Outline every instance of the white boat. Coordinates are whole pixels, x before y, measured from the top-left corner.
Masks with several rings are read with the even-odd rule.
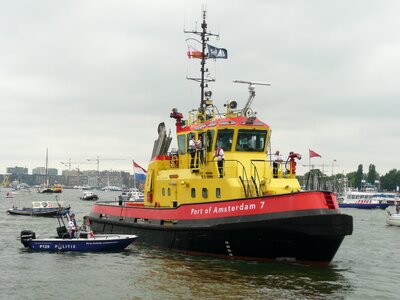
[[[79,198],[82,200],[98,200],[99,198],[97,194],[96,194],[92,191],[84,191],[82,196]]]
[[[377,192],[369,192],[353,191],[349,191],[344,194],[339,203],[339,208],[348,208],[371,209],[375,209],[377,208],[382,209],[386,209],[390,204],[383,200],[376,197]]]
[[[115,186],[107,186],[100,189],[103,191],[122,191],[122,188]]]
[[[380,193],[378,192],[374,194],[373,198],[381,202],[382,203],[387,203],[391,205],[393,205],[400,204],[400,196],[398,193],[392,192],[384,192]]]
[[[388,225],[395,226],[400,226],[400,207],[398,204],[396,207],[396,213],[391,213],[391,212],[387,210],[386,222]]]
[[[87,185],[81,186],[76,185],[72,188],[74,189],[89,190],[90,190],[92,189],[93,188]]]
[[[135,188],[132,188],[128,190],[122,192],[120,196],[123,201],[127,201],[142,202],[144,201],[144,194],[139,189]]]

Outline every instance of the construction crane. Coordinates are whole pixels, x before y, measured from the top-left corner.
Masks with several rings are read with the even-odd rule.
[[[84,164],[93,164],[93,162],[84,161],[82,162],[75,162],[71,161],[71,157],[67,162],[59,162],[62,164],[66,166],[67,168],[68,166],[68,170],[71,171],[71,170],[72,165],[78,165],[79,168],[79,165]]]
[[[78,171],[78,182],[80,182],[80,171],[79,166],[82,164],[93,164],[93,162],[84,161],[82,162],[72,162],[70,157],[67,162],[60,162],[61,164],[66,166],[67,168],[68,166],[68,171],[69,171],[66,176],[66,183],[68,187],[70,185],[70,181],[71,169],[72,165],[76,165],[79,167],[74,169]]]
[[[100,161],[112,161],[121,160],[125,160],[125,159],[109,158],[111,159],[103,158],[105,159],[100,159],[98,155],[97,158],[93,159],[87,159],[88,162],[92,162],[93,161],[97,163],[97,184],[99,187],[100,173]]]

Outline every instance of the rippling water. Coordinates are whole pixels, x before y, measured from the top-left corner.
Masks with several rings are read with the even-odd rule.
[[[1,274],[0,299],[52,299],[64,297],[71,299],[399,299],[398,287],[400,258],[399,252],[400,240],[400,227],[390,227],[385,224],[386,212],[381,210],[368,211],[352,209],[343,209],[347,213],[354,216],[354,234],[346,238],[330,266],[324,267],[277,263],[264,263],[241,261],[234,261],[184,255],[133,244],[124,251],[117,253],[47,253],[31,252],[25,249],[17,238],[22,229],[31,229],[41,236],[56,235],[57,219],[6,215],[5,210],[13,204],[4,198],[5,192],[0,192],[0,230],[1,234],[0,251],[0,270]],[[65,190],[62,195],[65,204],[70,204],[78,219],[89,213],[92,202],[86,202],[79,199],[81,192],[76,190]],[[30,205],[31,201],[43,199],[53,200],[55,196],[33,193],[15,195],[13,202],[16,206]],[[118,193],[99,192],[100,200],[115,199]]]

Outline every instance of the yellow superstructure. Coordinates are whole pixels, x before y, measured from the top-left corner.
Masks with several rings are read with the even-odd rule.
[[[177,120],[176,129],[178,149],[167,153],[156,153],[148,167],[145,189],[145,206],[175,207],[181,204],[258,197],[267,195],[284,194],[301,191],[298,181],[295,177],[294,170],[286,169],[288,162],[279,163],[274,177],[269,141],[271,133],[269,126],[258,119],[253,115],[245,115],[242,110],[234,111],[228,103],[226,113],[217,115],[210,99],[209,106],[204,111],[191,114],[188,121],[182,121],[183,116],[175,110],[170,115]],[[215,156],[217,147],[221,147],[224,153],[223,174],[221,179]],[[196,141],[201,140],[201,148],[194,151],[190,148],[190,141],[193,136]]]

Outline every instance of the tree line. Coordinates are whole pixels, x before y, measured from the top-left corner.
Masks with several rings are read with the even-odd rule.
[[[357,188],[360,190],[368,185],[375,186],[379,187],[380,190],[389,191],[396,191],[400,185],[400,170],[393,169],[381,176],[376,170],[375,164],[370,164],[367,173],[363,173],[363,166],[361,163],[358,167],[357,171],[349,173],[345,175],[347,179],[349,186]]]
[[[400,185],[400,170],[393,169],[383,175],[379,175],[374,164],[370,164],[367,173],[364,173],[362,163],[358,167],[357,171],[344,174],[337,174],[330,176],[326,175],[318,169],[311,170],[303,176],[296,176],[302,184],[303,182],[303,188],[307,190],[320,190],[318,189],[333,191],[337,193],[344,193],[346,188],[356,188],[360,191],[369,188],[376,188],[381,191],[399,191]]]

